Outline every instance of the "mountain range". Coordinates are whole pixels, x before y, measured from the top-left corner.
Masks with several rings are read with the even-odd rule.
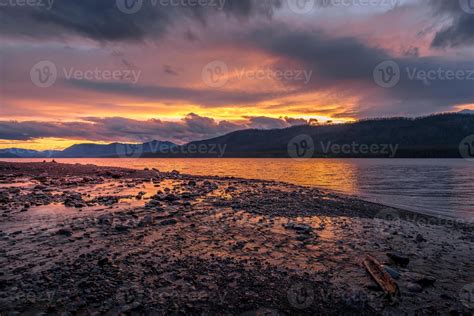
[[[296,126],[284,129],[264,130],[241,130],[211,139],[193,142],[183,145],[178,145],[171,142],[154,141],[141,144],[131,144],[115,143],[106,145],[94,144],[76,144],[62,151],[38,151],[13,148],[0,150],[0,158],[124,158],[183,157],[187,158],[200,157],[267,157],[283,158],[288,157],[302,158],[315,157],[363,157],[367,158],[378,157],[421,158],[460,158],[460,148],[462,140],[474,133],[474,111],[464,111],[459,113],[441,114],[418,118],[387,118],[364,120],[352,123],[313,126],[307,125]]]

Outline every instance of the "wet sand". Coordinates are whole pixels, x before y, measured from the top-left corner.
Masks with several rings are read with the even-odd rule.
[[[314,189],[277,182],[183,175],[177,172],[163,173],[156,170],[137,170],[51,163],[0,163],[0,314],[60,314],[68,312],[80,315],[99,314],[193,314],[274,315],[315,314],[330,315],[389,314],[472,315],[473,299],[464,295],[474,282],[474,227],[469,224],[420,215]],[[388,298],[372,279],[361,263],[366,255],[371,255],[383,263],[396,279],[400,291],[398,297]]]

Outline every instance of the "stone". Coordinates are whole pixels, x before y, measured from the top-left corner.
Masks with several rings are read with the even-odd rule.
[[[72,234],[71,230],[67,229],[63,229],[65,228],[59,230],[55,233],[58,235],[70,237]]]
[[[98,260],[98,265],[101,266],[107,265],[111,263],[110,262],[108,258],[106,257],[102,258]]]
[[[160,225],[165,226],[169,225],[173,225],[177,224],[177,221],[174,219],[167,219],[162,221],[161,220]]]
[[[390,276],[395,279],[399,279],[401,274],[400,273],[400,272],[393,268],[389,266],[383,265],[382,266],[387,273],[389,273]]]
[[[407,286],[408,291],[414,293],[419,293],[423,291],[422,287],[419,285],[415,283],[410,283],[412,282],[408,283],[407,282],[406,288]]]
[[[421,234],[417,234],[416,239],[415,238],[416,242],[417,242],[419,243],[427,241]]]
[[[305,233],[309,233],[312,231],[312,227],[308,226],[308,225],[293,223],[287,223],[289,224],[285,225],[285,228],[290,229],[292,229],[298,232]]]
[[[400,266],[405,267],[409,264],[409,260],[410,261],[408,257],[402,254],[398,253],[387,253],[387,256],[396,264]]]
[[[179,198],[173,194],[169,194],[165,196],[163,200],[171,202],[178,200],[179,200]]]
[[[115,230],[119,232],[125,232],[129,230],[131,228],[128,226],[119,224],[115,226]]]

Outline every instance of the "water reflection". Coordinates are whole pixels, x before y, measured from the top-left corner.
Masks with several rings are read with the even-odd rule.
[[[426,213],[473,220],[474,208],[474,163],[460,159],[318,159],[299,161],[287,159],[151,159],[55,159],[59,162],[91,164],[132,168],[156,168],[163,171],[179,170],[183,174],[229,176],[283,181],[296,184],[314,186],[360,197],[364,199],[389,205]],[[7,161],[42,161],[42,159],[11,159]]]

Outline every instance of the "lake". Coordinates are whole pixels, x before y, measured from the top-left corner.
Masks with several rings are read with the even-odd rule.
[[[470,221],[474,221],[474,162],[460,159],[314,159],[299,161],[292,159],[151,159],[56,159],[57,162],[91,164],[141,169],[147,167],[166,171],[177,170],[183,173],[198,175],[232,176],[253,179],[277,180],[307,186],[313,186],[357,197],[366,200],[422,213]],[[34,161],[43,161],[43,159],[1,159],[5,161],[27,162]]]

